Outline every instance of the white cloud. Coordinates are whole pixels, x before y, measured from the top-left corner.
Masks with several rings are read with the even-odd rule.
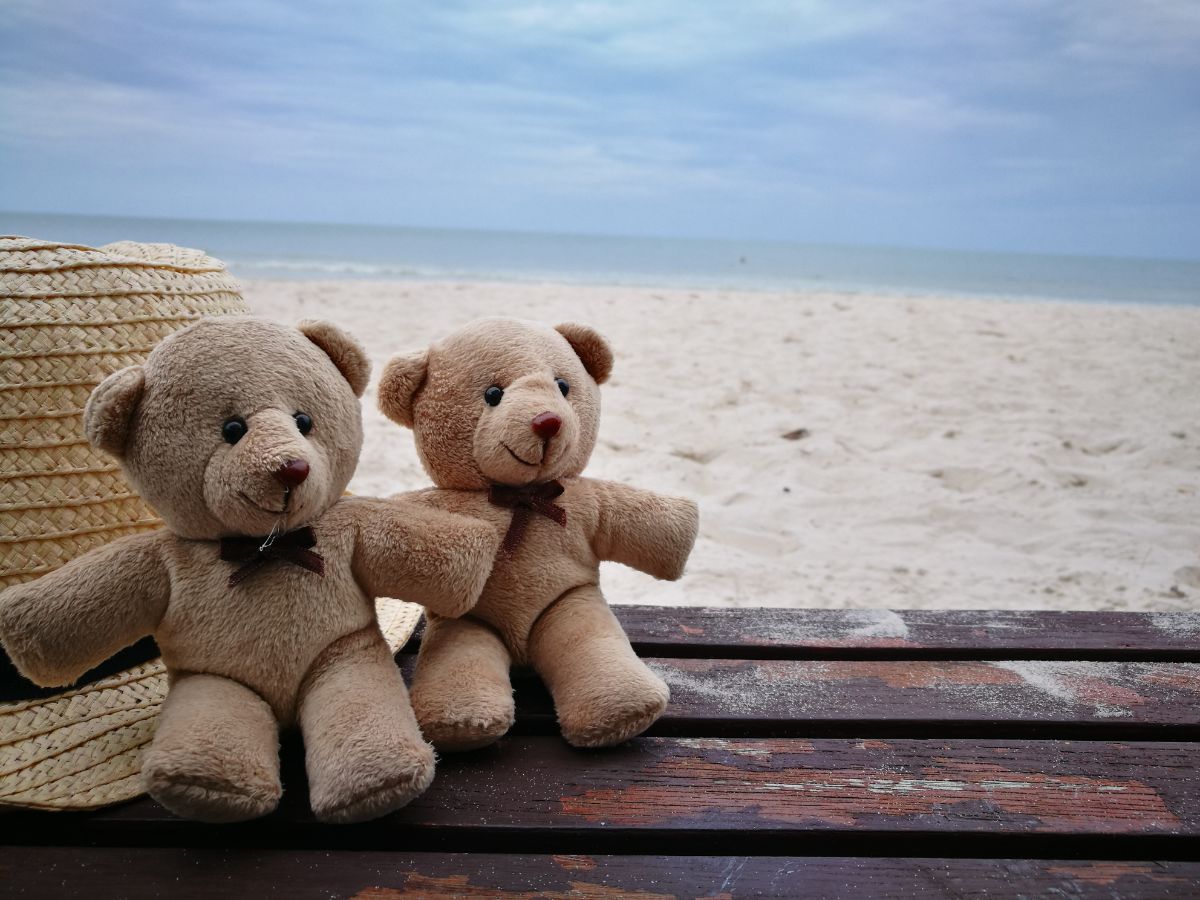
[[[68,171],[122,173],[112,189],[139,190],[133,163],[187,180],[219,180],[232,196],[261,194],[266,176],[322,186],[328,198],[313,217],[386,219],[398,194],[422,194],[469,214],[490,196],[498,207],[528,198],[531,219],[566,198],[615,230],[612,209],[620,206],[631,230],[656,217],[684,221],[695,211],[741,210],[742,220],[787,224],[778,211],[809,202],[833,211],[937,207],[931,200],[1037,204],[1085,194],[1121,200],[1158,178],[1189,197],[1186,173],[1200,164],[1194,120],[1200,4],[1147,0],[1131,4],[1110,0],[925,0],[743,3],[461,2],[421,5],[192,1],[149,6],[125,0],[95,6],[80,0],[9,0],[0,23],[0,147],[33,170],[45,159]]]

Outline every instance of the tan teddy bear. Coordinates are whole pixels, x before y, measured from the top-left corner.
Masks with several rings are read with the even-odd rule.
[[[699,511],[693,502],[581,476],[596,441],[600,411],[599,386],[610,374],[613,354],[604,339],[590,327],[573,323],[551,328],[512,319],[492,318],[473,322],[423,352],[392,359],[379,386],[379,408],[397,423],[414,429],[418,453],[437,487],[406,497],[490,522],[504,537],[501,552],[478,603],[469,614],[455,620],[430,612],[413,683],[413,703],[424,734],[440,749],[461,750],[487,745],[506,733],[514,720],[510,664],[532,665],[552,692],[563,736],[573,745],[591,747],[617,744],[645,730],[662,714],[670,698],[666,685],[637,658],[599,588],[599,562],[618,561],[663,579],[679,579],[696,537]]]
[[[95,389],[86,407],[85,426],[90,442],[118,456],[129,479],[165,520],[166,529],[113,541],[48,575],[0,593],[0,638],[18,669],[40,685],[65,685],[109,655],[147,634],[155,635],[172,682],[152,745],[143,760],[146,790],[174,812],[209,821],[246,820],[274,809],[280,795],[278,726],[298,724],[304,738],[311,804],[318,819],[340,822],[357,821],[396,809],[426,789],[433,775],[433,752],[419,732],[404,685],[375,619],[374,596],[405,596],[451,617],[471,607],[483,586],[499,543],[493,527],[415,505],[342,496],[362,448],[360,397],[370,366],[358,343],[329,324],[310,322],[293,329],[248,317],[204,320],[165,339],[142,365],[117,371]]]

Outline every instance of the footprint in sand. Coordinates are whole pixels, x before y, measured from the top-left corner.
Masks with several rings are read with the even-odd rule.
[[[978,468],[962,467],[949,467],[931,471],[929,474],[933,477],[939,479],[949,489],[967,493],[975,491],[993,478],[994,474]]]
[[[757,557],[777,558],[789,555],[795,551],[795,540],[788,537],[756,529],[734,526],[719,527],[719,524],[712,536],[720,543]]]
[[[1123,438],[1116,438],[1079,447],[1083,453],[1090,456],[1104,456],[1120,451],[1127,453],[1133,453],[1143,449],[1140,443]]]
[[[1067,471],[1053,472],[1054,478],[1061,487],[1078,488],[1086,487],[1089,483],[1089,479],[1079,473]]]
[[[1200,589],[1200,566],[1185,566],[1176,570],[1173,574],[1175,581],[1181,584]]]
[[[676,448],[669,451],[673,456],[703,465],[707,465],[720,456],[723,451],[715,448],[711,449],[704,449],[690,448],[684,449]]]

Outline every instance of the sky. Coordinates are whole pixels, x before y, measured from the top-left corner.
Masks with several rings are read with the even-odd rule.
[[[1107,255],[1200,258],[1200,4],[1192,0],[926,0],[800,2],[385,2],[171,2],[4,0],[0,24],[0,210],[244,220],[335,222]]]

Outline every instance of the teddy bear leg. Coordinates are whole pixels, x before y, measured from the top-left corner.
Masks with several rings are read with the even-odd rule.
[[[511,728],[514,718],[513,693],[510,678],[511,656],[497,633],[482,623],[470,617],[453,619],[428,614],[413,683],[413,706],[423,732],[439,750],[451,752],[475,749],[494,743]]]
[[[182,816],[209,822],[231,822],[252,819],[275,809],[282,792],[279,775],[278,724],[272,709],[259,695],[235,681],[209,674],[190,674],[175,679],[171,686],[161,714],[153,742],[144,755],[141,775],[147,791],[162,805]]]
[[[577,747],[600,747],[618,744],[644,731],[663,713],[669,701],[668,686],[637,657],[620,625],[596,585],[577,587],[548,609],[537,622],[528,644],[533,665],[552,693],[563,737]]]
[[[318,819],[327,822],[345,823],[368,820],[400,808],[427,789],[434,776],[434,753],[419,731],[400,672],[377,626],[373,625],[339,639],[323,651],[302,684],[298,719],[304,739],[311,808]]]

